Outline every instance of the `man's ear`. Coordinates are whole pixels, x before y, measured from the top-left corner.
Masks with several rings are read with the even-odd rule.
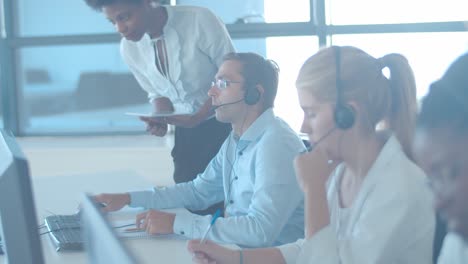
[[[260,84],[257,84],[255,88],[259,91],[261,98],[263,97],[265,91],[264,87]]]

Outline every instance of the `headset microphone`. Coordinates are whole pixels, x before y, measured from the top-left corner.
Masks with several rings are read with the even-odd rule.
[[[319,144],[328,137],[331,133],[337,129],[337,127],[335,126],[329,130],[326,134],[321,137],[308,148],[308,152],[309,152],[316,148],[318,145]]]
[[[240,102],[244,101],[244,98],[240,99],[236,101],[222,104],[214,106],[211,107],[212,110],[215,110],[223,106],[225,106],[239,103]]]

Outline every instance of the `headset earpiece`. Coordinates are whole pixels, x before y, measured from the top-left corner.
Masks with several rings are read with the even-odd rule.
[[[244,100],[247,105],[255,105],[260,99],[261,94],[255,85],[247,85],[244,97]]]
[[[340,75],[341,73],[341,51],[340,47],[336,46],[335,48],[335,55],[336,77],[336,87],[337,91],[336,100],[336,104],[334,112],[334,119],[336,126],[340,129],[345,130],[350,128],[354,125],[355,121],[355,113],[353,108],[348,104],[344,103],[343,99],[342,82]]]
[[[343,130],[349,129],[350,128],[354,125],[355,121],[355,114],[353,109],[350,105],[346,104],[341,104],[343,105],[337,105],[334,112],[334,119],[337,127]]]

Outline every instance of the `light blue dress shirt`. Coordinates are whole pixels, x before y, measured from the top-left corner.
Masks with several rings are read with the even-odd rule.
[[[272,109],[268,109],[251,125],[238,140],[232,133],[226,140],[218,153],[209,164],[204,172],[200,174],[191,182],[178,184],[174,186],[161,188],[154,188],[148,191],[130,192],[132,207],[141,207],[157,209],[178,208],[183,207],[193,210],[199,210],[204,209],[215,203],[225,200],[226,210],[224,218],[219,218],[206,238],[222,243],[228,243],[248,247],[263,247],[293,242],[304,236],[304,217],[303,194],[296,180],[293,164],[294,158],[305,149],[301,140],[293,130],[283,121],[275,116]],[[201,238],[203,232],[210,223],[212,216],[201,216],[187,212],[177,213],[174,224],[174,233],[181,234],[193,239]]]

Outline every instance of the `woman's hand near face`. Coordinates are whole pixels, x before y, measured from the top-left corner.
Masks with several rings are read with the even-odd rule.
[[[336,162],[329,162],[327,156],[318,149],[313,149],[313,151],[302,154],[295,158],[294,165],[297,179],[305,195],[305,199],[306,239],[311,237],[330,223],[330,216],[327,199],[326,183],[329,176],[336,167]]]
[[[329,176],[335,168],[337,164],[333,161],[329,161],[326,155],[319,149],[315,149],[310,152],[303,153],[296,157],[294,161],[294,166],[296,174],[296,177],[301,188],[304,192],[312,190],[315,188],[325,187],[326,182]]]

